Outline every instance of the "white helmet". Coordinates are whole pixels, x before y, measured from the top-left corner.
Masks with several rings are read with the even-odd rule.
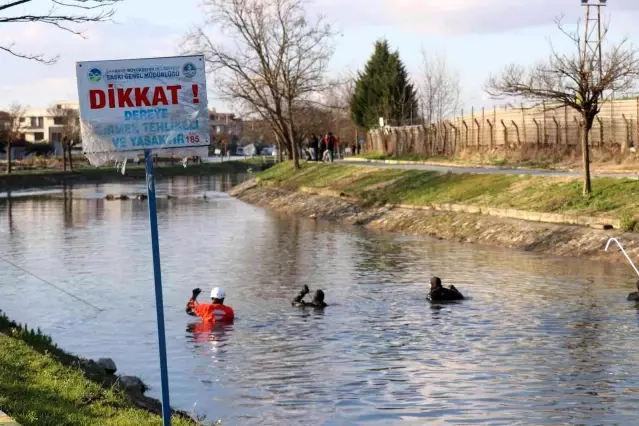
[[[224,289],[220,287],[215,287],[217,288],[213,288],[211,292],[211,298],[214,299],[224,299],[225,297],[225,293]]]

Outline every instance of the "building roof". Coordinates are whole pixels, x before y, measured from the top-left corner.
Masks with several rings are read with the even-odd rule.
[[[55,115],[50,112],[58,107],[69,109],[79,109],[79,105],[78,102],[68,101],[60,101],[52,103],[51,107],[43,108],[26,108],[23,116],[28,117],[36,116],[49,117]]]

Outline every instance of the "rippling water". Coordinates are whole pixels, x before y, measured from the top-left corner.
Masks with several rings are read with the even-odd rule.
[[[628,265],[612,265],[432,240],[372,234],[355,228],[274,215],[231,198],[222,192],[241,177],[179,178],[158,184],[158,191],[181,197],[158,202],[172,406],[235,425],[326,425],[415,423],[420,424],[576,424],[591,425],[636,424],[636,408],[639,403],[638,309],[624,300],[635,279]],[[121,373],[139,375],[152,386],[152,396],[160,396],[152,268],[146,202],[102,200],[105,193],[136,193],[145,190],[143,185],[95,185],[66,188],[50,193],[0,200],[0,256],[105,310],[100,313],[0,260],[0,307],[14,319],[44,328],[61,347],[86,357],[114,357]],[[223,286],[238,318],[233,325],[206,328],[183,312],[193,287]],[[458,305],[431,306],[424,301],[429,276],[436,274],[471,297]],[[326,290],[329,307],[323,312],[291,308],[290,301],[304,284]]]

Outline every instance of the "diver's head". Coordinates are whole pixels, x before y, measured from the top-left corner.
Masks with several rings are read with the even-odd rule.
[[[224,289],[220,287],[217,287],[212,289],[211,293],[211,297],[214,304],[223,304],[225,297],[225,293]]]
[[[316,291],[313,297],[313,302],[316,303],[323,303],[324,301],[325,296],[323,291],[321,289]]]
[[[431,289],[435,289],[443,286],[440,278],[438,277],[432,277],[430,280],[430,285]]]

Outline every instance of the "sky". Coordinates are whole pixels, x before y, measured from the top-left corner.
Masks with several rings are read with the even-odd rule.
[[[361,70],[372,52],[374,41],[383,37],[398,50],[415,83],[419,83],[423,50],[446,56],[449,65],[460,73],[462,89],[461,105],[464,109],[487,107],[505,102],[492,100],[483,92],[482,85],[491,73],[497,73],[508,63],[530,64],[549,55],[549,38],[560,51],[571,48],[553,23],[554,18],[563,15],[565,23],[575,23],[584,13],[578,0],[310,0],[307,7],[310,14],[322,14],[340,31],[330,69],[332,76]],[[117,6],[114,22],[83,25],[85,39],[44,24],[0,24],[0,45],[15,44],[13,49],[61,57],[55,65],[46,65],[12,56],[0,50],[0,110],[16,102],[35,108],[45,108],[58,101],[77,100],[75,61],[179,55],[182,39],[194,26],[203,24],[204,14],[201,0],[125,0]],[[609,0],[604,15],[611,25],[611,40],[627,37],[639,44],[639,29],[635,23],[639,17],[639,0]],[[29,7],[15,7],[13,11],[46,10],[52,3],[48,0],[34,0]],[[209,105],[223,111],[232,107],[224,103],[210,90],[208,95]],[[9,14],[0,10],[0,17]],[[9,0],[0,0],[1,6]]]

